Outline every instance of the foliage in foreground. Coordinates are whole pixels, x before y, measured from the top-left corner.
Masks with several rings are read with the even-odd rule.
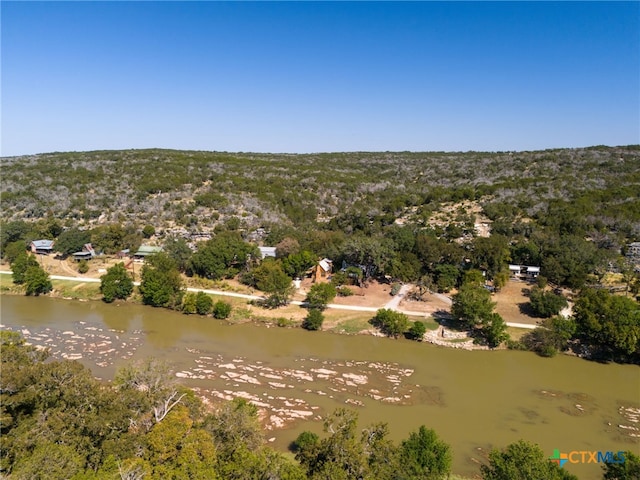
[[[112,384],[99,382],[80,363],[73,361],[47,361],[48,353],[27,345],[18,332],[0,331],[1,382],[0,387],[0,476],[10,479],[85,480],[160,478],[188,479],[297,480],[311,479],[352,480],[436,480],[450,477],[452,450],[433,430],[421,426],[398,444],[388,439],[388,426],[382,422],[358,429],[356,412],[341,408],[324,418],[325,438],[303,431],[292,445],[297,462],[266,446],[256,407],[242,398],[224,403],[214,412],[207,412],[193,392],[178,385],[167,364],[153,359],[123,367],[118,371]],[[484,480],[575,480],[573,476],[549,460],[538,446],[523,440],[490,453],[488,464],[481,467]],[[640,457],[625,451],[625,463],[603,465],[604,480],[626,480],[639,478]]]

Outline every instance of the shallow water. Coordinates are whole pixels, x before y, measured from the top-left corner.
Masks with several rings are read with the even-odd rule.
[[[110,379],[119,365],[149,356],[168,360],[183,382],[211,399],[242,396],[262,407],[274,446],[284,449],[302,430],[322,431],[321,416],[338,407],[348,406],[358,412],[361,426],[381,420],[389,423],[392,438],[399,440],[423,424],[433,429],[454,448],[454,472],[473,476],[490,447],[502,447],[521,438],[538,443],[545,452],[582,450],[591,451],[639,450],[640,370],[637,366],[595,363],[567,356],[545,359],[527,352],[505,351],[466,351],[442,348],[410,341],[361,336],[351,336],[249,325],[227,325],[220,321],[134,305],[107,305],[100,302],[67,301],[54,299],[1,296],[1,321],[4,327],[22,331],[31,343],[49,346],[55,357],[76,359],[91,368],[98,378]],[[598,464],[568,464],[564,467],[582,479],[602,478]]]

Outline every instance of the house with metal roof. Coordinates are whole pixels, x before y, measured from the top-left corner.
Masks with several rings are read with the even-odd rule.
[[[163,250],[162,247],[154,246],[142,245],[134,255],[134,259],[140,260],[144,260],[148,256],[159,253]]]
[[[73,257],[76,261],[87,260],[91,259],[91,258],[95,257],[96,254],[94,249],[93,248],[91,243],[88,243],[83,246],[83,250],[82,251],[73,253]]]
[[[30,243],[30,248],[32,253],[39,254],[47,255],[53,252],[54,244],[55,242],[52,240],[35,240]]]

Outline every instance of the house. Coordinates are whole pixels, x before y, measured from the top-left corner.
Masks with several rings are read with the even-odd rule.
[[[148,256],[158,253],[162,251],[162,247],[141,245],[134,255],[134,259],[139,260],[144,260]]]
[[[509,273],[511,278],[520,279],[532,280],[536,278],[540,275],[540,267],[536,266],[519,265],[515,265],[509,264]]]
[[[333,263],[330,259],[326,258],[322,258],[313,268],[312,277],[314,282],[319,282],[328,281],[331,274],[332,273]]]
[[[52,240],[35,240],[30,243],[30,248],[32,253],[39,254],[47,255],[53,252],[54,244],[55,242]]]
[[[91,243],[88,243],[83,246],[83,250],[79,252],[73,253],[73,257],[76,261],[87,260],[91,259],[92,258],[96,255],[95,251],[92,246]]]
[[[267,257],[276,257],[276,247],[258,247],[260,251],[261,257],[263,260]]]

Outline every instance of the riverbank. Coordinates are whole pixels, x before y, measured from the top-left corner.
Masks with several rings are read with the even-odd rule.
[[[304,300],[293,300],[286,306],[275,309],[266,309],[255,305],[255,301],[265,298],[261,295],[241,293],[226,290],[188,287],[187,292],[202,292],[215,297],[224,297],[232,306],[232,314],[228,321],[235,324],[249,322],[265,326],[292,327],[299,327],[307,313]],[[449,314],[442,310],[442,305],[431,306],[431,310],[436,310],[435,315],[431,315],[427,312],[409,311],[398,307],[404,303],[404,293],[387,302],[384,307],[406,314],[413,321],[420,321],[425,324],[427,331],[423,338],[423,342],[449,348],[472,350],[487,350],[486,346],[476,344],[468,332],[447,328],[443,322],[450,318]],[[379,308],[360,305],[331,303],[326,308],[322,331],[344,334],[355,334],[384,336],[368,322]],[[101,295],[99,291],[99,278],[50,275],[54,289],[47,295],[53,298],[72,299],[83,301],[101,301]],[[23,295],[22,287],[14,285],[10,279],[11,271],[0,271],[0,292],[5,294]],[[507,323],[511,331],[518,339],[527,329],[536,328],[529,324]],[[135,293],[125,303],[142,305],[141,298]],[[298,298],[305,297],[298,293]]]

